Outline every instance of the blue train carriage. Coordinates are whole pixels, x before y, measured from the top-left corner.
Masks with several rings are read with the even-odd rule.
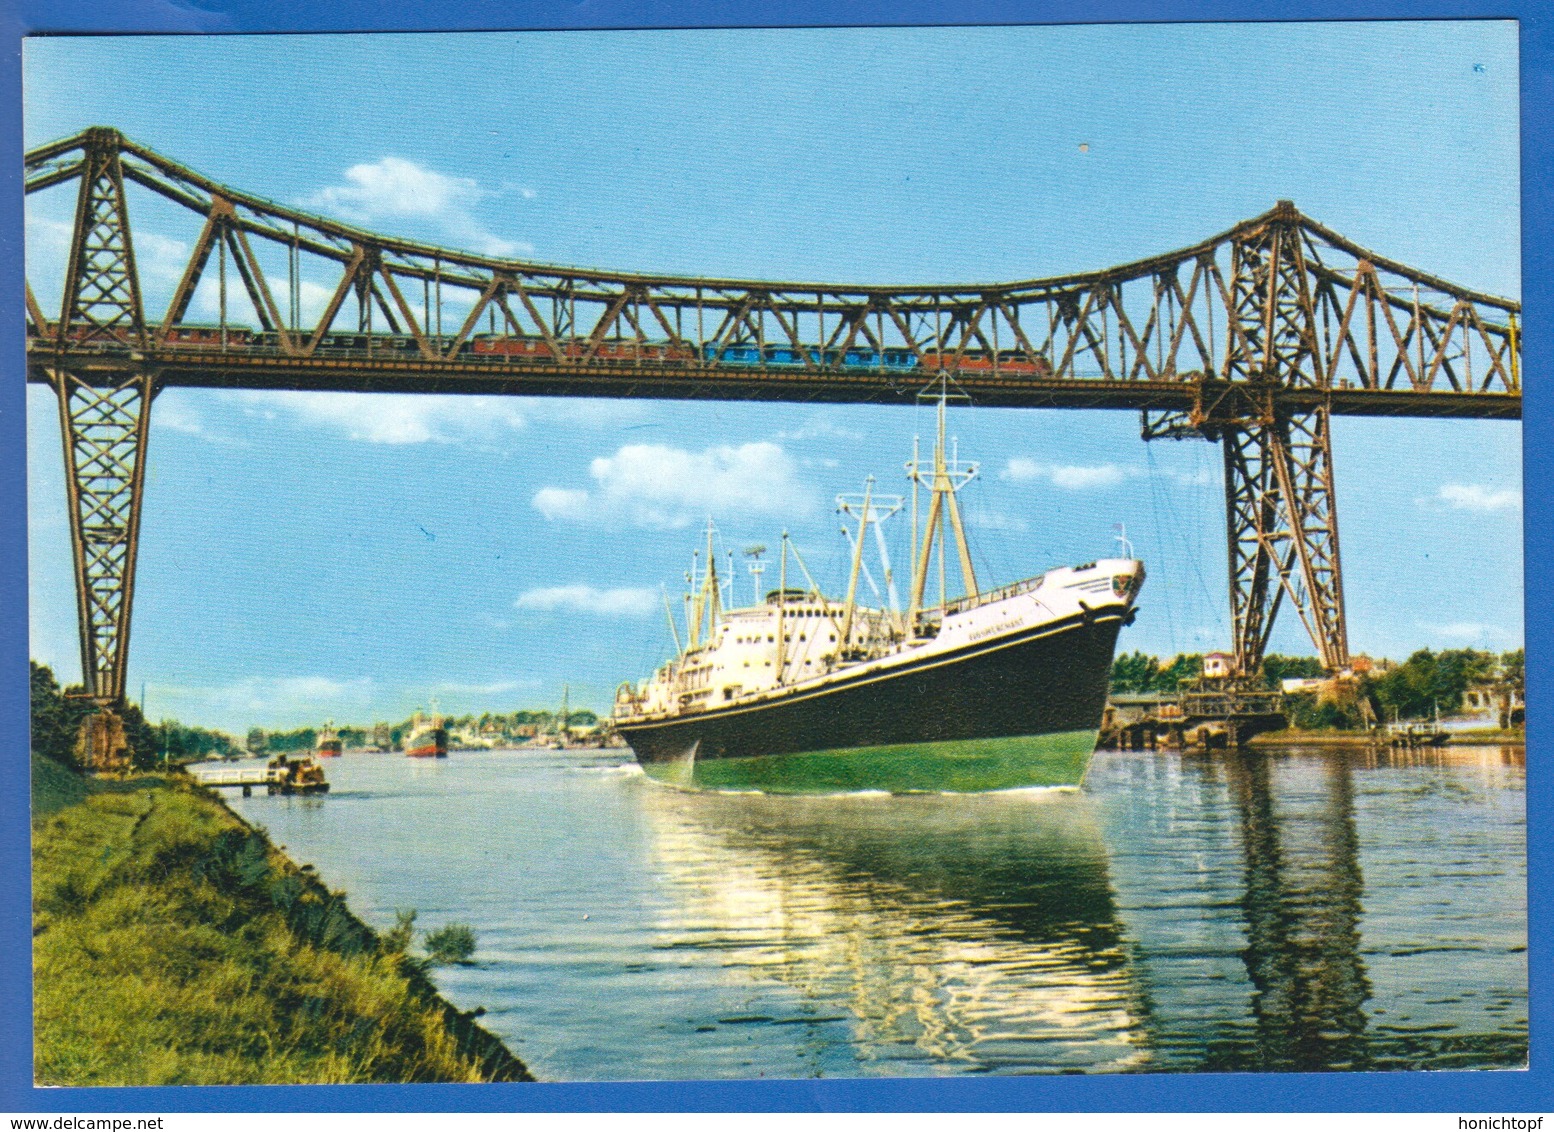
[[[704,345],[703,356],[706,361],[720,365],[771,368],[810,368],[817,365],[826,368],[882,370],[897,372],[915,371],[919,366],[916,352],[907,347],[888,347],[881,351],[871,346],[853,346],[845,351],[812,347],[801,348],[790,344],[769,344],[764,346],[750,341],[720,345]]]

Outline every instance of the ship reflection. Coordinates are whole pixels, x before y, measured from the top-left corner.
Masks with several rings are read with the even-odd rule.
[[[846,1029],[847,1065],[824,1050],[827,1071],[874,1073],[1365,1070],[1519,1065],[1526,1059],[1526,957],[1523,780],[1520,753],[1487,748],[1438,751],[1292,750],[1201,755],[1118,753],[1098,757],[1085,794],[812,798],[711,795],[641,785],[649,855],[670,897],[655,910],[660,951],[707,965],[749,987],[777,987],[804,1010]]]
[[[1142,1004],[1131,983],[1108,880],[1106,854],[1087,798],[1078,794],[811,798],[681,793],[644,785],[654,858],[678,898],[661,923],[665,947],[734,951],[752,979],[779,981],[814,1009],[845,1020],[864,1073],[1119,1071],[1149,1068]]]

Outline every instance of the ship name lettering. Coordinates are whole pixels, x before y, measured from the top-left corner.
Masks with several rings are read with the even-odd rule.
[[[976,641],[1023,626],[1024,618],[1016,618],[1011,620],[998,623],[993,625],[973,632],[968,635],[969,640]]]

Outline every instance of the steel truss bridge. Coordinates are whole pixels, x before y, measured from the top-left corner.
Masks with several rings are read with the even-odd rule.
[[[110,711],[123,702],[151,401],[166,386],[887,403],[909,403],[928,382],[946,376],[980,405],[1139,410],[1144,439],[1202,437],[1222,447],[1234,653],[1241,673],[1256,674],[1282,601],[1293,607],[1330,671],[1349,665],[1330,428],[1333,415],[1520,419],[1519,303],[1459,286],[1371,252],[1299,212],[1289,201],[1194,246],[1106,270],[1021,282],[947,286],[855,286],[674,277],[567,268],[459,253],[360,230],[227,187],[100,126],[28,153],[25,192],[74,191],[74,219],[62,268],[27,262],[27,378],[56,390],[64,445],[86,695]],[[148,308],[129,209],[133,195],[138,213],[180,214],[197,236],[185,246],[146,226],[143,241],[178,248],[181,261],[164,310]],[[35,295],[45,288],[59,303],[46,311]]]

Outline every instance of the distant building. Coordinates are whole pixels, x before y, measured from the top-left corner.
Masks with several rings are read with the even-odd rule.
[[[1219,652],[1212,652],[1204,655],[1202,662],[1202,673],[1205,679],[1223,679],[1232,676],[1235,668],[1234,659],[1230,654]]]
[[[1330,686],[1330,681],[1324,678],[1306,678],[1296,677],[1283,679],[1281,683],[1281,691],[1286,694],[1319,693]]]
[[[1458,718],[1470,718],[1483,726],[1504,728],[1521,726],[1525,719],[1524,693],[1505,683],[1486,683],[1469,687],[1464,694],[1463,708]]]

